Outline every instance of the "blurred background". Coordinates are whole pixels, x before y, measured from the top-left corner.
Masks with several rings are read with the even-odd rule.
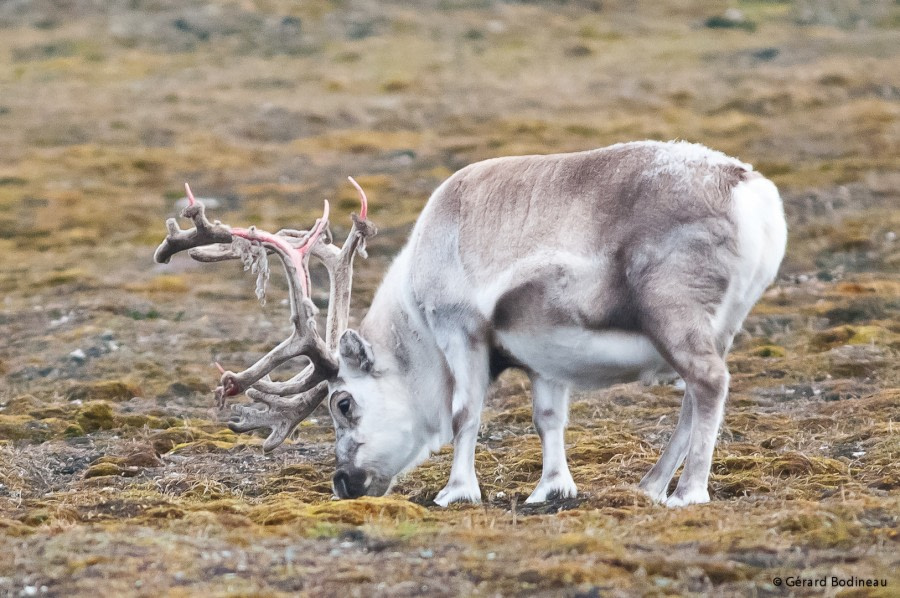
[[[865,556],[854,573],[896,571],[898,411],[900,166],[900,5],[890,0],[521,0],[313,0],[0,0],[0,375],[0,549],[12,557],[0,566],[0,591],[79,593],[101,578],[121,592],[155,591],[299,591],[313,570],[335,588],[414,594],[437,578],[444,593],[557,591],[576,583],[587,593],[609,578],[619,593],[766,592],[773,572],[800,548],[797,567],[830,572],[829,550]],[[751,163],[781,188],[789,221],[789,247],[779,280],[752,314],[731,355],[732,395],[710,487],[717,506],[663,514],[630,488],[654,461],[673,426],[681,394],[670,388],[623,387],[575,396],[569,441],[576,480],[585,495],[562,516],[518,518],[512,498],[527,496],[541,472],[524,378],[504,376],[488,405],[478,463],[488,509],[441,512],[423,508],[445,482],[450,458],[442,452],[397,487],[400,496],[363,511],[328,501],[333,433],[323,410],[302,426],[299,440],[267,458],[259,454],[259,437],[231,435],[211,406],[215,359],[234,370],[248,366],[287,334],[282,278],[273,275],[269,304],[261,307],[253,297],[254,280],[233,263],[200,265],[182,256],[163,266],[151,259],[188,181],[212,217],[236,226],[307,228],[332,199],[332,228],[341,240],[358,205],[348,174],[365,187],[380,234],[370,242],[370,260],[357,260],[353,320],[359,317],[432,190],[454,171],[477,160],[504,155],[572,151],[647,138],[697,141]],[[401,557],[381,591],[371,537],[383,538]],[[300,576],[286,555],[297,540],[315,556]],[[451,565],[461,558],[484,572],[460,578]],[[324,307],[326,278],[314,271],[315,300]],[[151,585],[140,567],[155,559],[164,561]],[[250,537],[269,553],[237,550]],[[73,562],[72,545],[94,556]],[[513,551],[509,536],[535,552]],[[213,556],[189,566],[200,549]]]

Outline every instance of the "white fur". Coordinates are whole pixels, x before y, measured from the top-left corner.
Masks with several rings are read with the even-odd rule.
[[[752,166],[720,152],[699,144],[682,141],[671,143],[667,143],[656,141],[645,141],[644,144],[652,146],[656,149],[654,162],[647,172],[648,178],[654,178],[664,174],[679,177],[685,177],[700,166],[719,166],[732,165],[748,170],[752,170]]]
[[[773,282],[784,255],[787,233],[782,204],[776,187],[770,180],[758,177],[737,185],[732,192],[734,218],[738,225],[738,253],[741,258],[740,264],[718,311],[714,314],[712,322],[714,330],[721,331],[730,326],[740,325],[766,287]],[[729,330],[732,335],[738,330]]]
[[[528,364],[536,372],[548,378],[584,387],[600,387],[625,379],[638,379],[651,378],[661,371],[669,369],[665,361],[645,335],[618,331],[595,332],[581,328],[563,327],[562,328],[531,330],[526,333],[502,333],[497,336],[501,345],[520,361]]]

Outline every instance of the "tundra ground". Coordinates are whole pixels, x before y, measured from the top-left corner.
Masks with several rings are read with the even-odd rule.
[[[900,89],[897,77],[900,11],[894,2],[736,1],[741,14],[723,13],[721,3],[437,0],[416,3],[327,1],[107,2],[0,2],[0,327],[0,595],[434,595],[896,595],[900,590],[900,367]],[[162,267],[151,256],[187,180],[222,222],[272,229],[309,226],[328,197],[339,239],[357,202],[345,176],[354,175],[369,192],[372,218],[380,227],[368,261],[358,260],[353,316],[357,322],[430,192],[453,170],[487,157],[584,149],[643,138],[696,140],[752,163],[781,187],[789,220],[790,242],[781,274],[747,321],[730,357],[731,394],[713,466],[710,504],[671,511],[650,503],[634,486],[658,456],[674,426],[682,393],[672,387],[629,385],[575,394],[567,440],[579,498],[525,508],[523,501],[539,479],[541,459],[524,376],[504,374],[487,402],[476,460],[485,504],[439,509],[431,501],[449,476],[449,448],[405,477],[387,498],[332,502],[333,432],[329,415],[320,407],[291,442],[264,457],[259,436],[231,434],[212,405],[216,359],[235,371],[251,363],[287,334],[283,280],[273,279],[269,302],[261,307],[253,297],[254,280],[233,263],[201,265],[180,256]],[[886,578],[888,588],[801,588],[774,583],[792,577]],[[315,271],[316,300],[324,301],[326,279]]]

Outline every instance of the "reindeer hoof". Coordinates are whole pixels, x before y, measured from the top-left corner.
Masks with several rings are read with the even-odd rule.
[[[466,483],[460,483],[450,482],[444,489],[440,491],[434,501],[438,506],[445,507],[452,503],[461,502],[465,502],[477,504],[481,502],[481,491],[476,481],[474,484]]]
[[[682,507],[694,504],[701,504],[708,503],[710,499],[708,491],[705,489],[683,491],[677,487],[675,491],[665,502],[666,506],[672,508]]]
[[[649,497],[655,504],[665,504],[667,499],[665,486],[660,487],[656,487],[642,480],[638,487],[638,489]]]
[[[542,478],[538,485],[525,502],[529,504],[544,502],[548,500],[554,500],[566,498],[573,498],[577,496],[577,488],[569,472],[564,474],[560,474],[547,478]]]

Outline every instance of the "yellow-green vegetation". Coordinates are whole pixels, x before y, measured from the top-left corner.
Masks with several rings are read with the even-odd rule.
[[[822,589],[774,587],[774,576],[880,578],[889,588],[853,588],[847,595],[897,595],[900,503],[900,92],[897,79],[900,7],[891,1],[528,2],[439,0],[416,3],[193,0],[182,2],[0,4],[0,346],[0,595],[616,595],[822,595]],[[264,457],[261,436],[233,434],[212,405],[216,360],[232,370],[246,366],[283,338],[288,316],[283,281],[274,275],[265,307],[253,297],[254,280],[233,263],[197,265],[181,255],[162,267],[151,259],[188,180],[213,217],[234,225],[307,228],[329,198],[335,235],[344,234],[357,200],[345,177],[353,174],[366,190],[380,232],[356,267],[353,320],[357,321],[431,191],[456,169],[479,159],[515,153],[571,151],[642,138],[681,138],[703,143],[751,162],[782,189],[791,237],[780,278],[751,313],[731,352],[731,394],[709,482],[713,503],[673,511],[654,505],[635,488],[674,428],[682,393],[671,387],[630,385],[574,394],[567,443],[579,498],[540,505],[523,504],[541,475],[540,444],[532,428],[527,378],[510,371],[495,385],[485,411],[476,462],[485,503],[438,509],[431,502],[450,474],[449,447],[400,480],[389,497],[332,501],[333,428],[324,408],[301,425],[293,442]],[[314,300],[326,301],[324,272],[313,269]]]

